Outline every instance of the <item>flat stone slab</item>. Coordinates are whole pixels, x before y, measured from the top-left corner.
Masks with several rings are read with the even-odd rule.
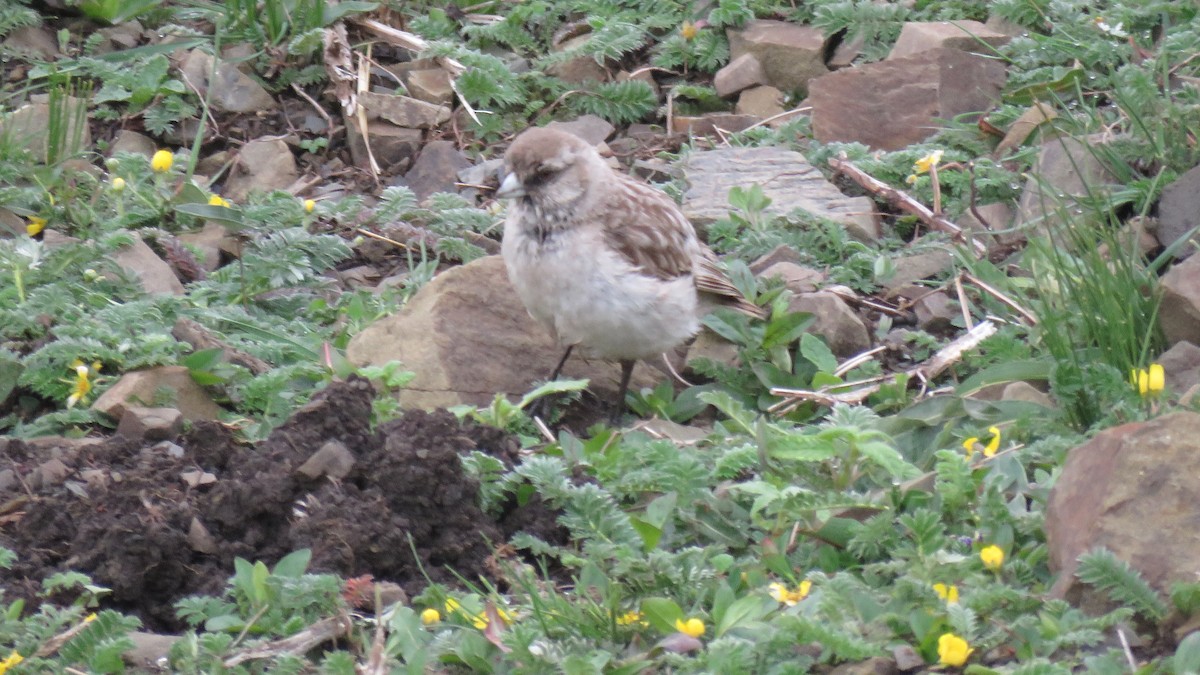
[[[872,201],[865,197],[850,197],[843,194],[798,152],[773,147],[751,148],[732,147],[692,153],[683,164],[682,169],[689,188],[685,194],[682,207],[686,216],[696,225],[702,227],[726,216],[731,209],[728,197],[731,188],[760,185],[765,195],[772,200],[766,212],[785,216],[796,210],[842,223],[854,238],[870,242],[878,238],[878,225]]]

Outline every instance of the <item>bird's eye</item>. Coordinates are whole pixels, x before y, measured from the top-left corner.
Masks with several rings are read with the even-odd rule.
[[[546,166],[540,166],[532,172],[525,182],[528,185],[538,185],[544,183],[552,177],[556,172],[553,168]]]

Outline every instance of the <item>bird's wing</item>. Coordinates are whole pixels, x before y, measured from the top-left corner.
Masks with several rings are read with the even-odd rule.
[[[698,246],[693,228],[667,195],[647,185],[614,173],[618,177],[621,189],[611,191],[609,198],[605,200],[601,217],[605,241],[633,266],[648,276],[666,280],[678,278],[693,273],[693,259]]]
[[[755,317],[765,318],[765,311],[752,303],[734,285],[719,265],[715,254],[699,241],[691,224],[668,195],[650,186],[623,175],[618,174],[623,190],[614,190],[607,201],[603,217],[605,238],[608,244],[617,251],[632,265],[647,275],[666,280],[693,274],[697,290],[715,297],[718,302]]]

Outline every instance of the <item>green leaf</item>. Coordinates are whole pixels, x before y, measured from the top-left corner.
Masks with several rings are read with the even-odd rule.
[[[282,558],[275,566],[272,573],[276,576],[288,578],[298,578],[304,574],[307,569],[312,557],[311,549],[301,549],[288,554]]]
[[[518,408],[523,409],[538,399],[548,395],[577,392],[585,389],[590,381],[586,379],[577,379],[575,380],[556,380],[543,384],[526,394],[517,405]]]
[[[1172,659],[1175,675],[1195,675],[1200,674],[1200,633],[1194,632],[1183,639],[1178,646]]]
[[[961,396],[967,396],[991,385],[1019,381],[1037,380],[1042,381],[1048,380],[1054,365],[1053,359],[1045,358],[1003,362],[984,368],[961,382],[956,389],[956,393]]]
[[[644,617],[652,626],[661,632],[666,633],[676,632],[675,621],[683,618],[683,611],[674,601],[664,598],[646,598],[641,601],[641,610]]]
[[[1073,91],[1086,80],[1086,70],[1081,67],[1074,67],[1055,80],[1027,85],[1011,92],[1006,98],[1015,103],[1029,105],[1040,99],[1051,97],[1057,98],[1057,94]]]
[[[14,358],[0,356],[0,403],[4,402],[15,388],[21,375],[24,370],[24,366]]]
[[[244,216],[240,208],[220,206],[205,204],[186,203],[176,205],[176,212],[206,220],[214,221],[224,224],[232,232],[240,231],[246,227]]]
[[[719,637],[731,629],[758,621],[774,610],[777,604],[774,600],[768,597],[753,594],[741,598],[732,603],[723,613],[720,617],[714,617],[717,623],[715,630],[715,637]]]
[[[816,366],[818,370],[824,373],[832,373],[837,370],[838,360],[823,340],[809,332],[801,336],[800,353],[805,359]]]
[[[378,3],[372,2],[365,2],[354,0],[349,0],[337,3],[322,3],[324,7],[322,19],[324,26],[328,26],[352,14],[358,14],[372,11],[379,7]]]

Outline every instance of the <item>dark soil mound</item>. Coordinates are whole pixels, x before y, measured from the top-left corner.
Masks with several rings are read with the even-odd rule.
[[[478,448],[510,464],[516,459],[517,444],[500,430],[460,423],[450,413],[413,411],[373,432],[369,425],[373,390],[364,379],[332,384],[258,446],[240,445],[223,425],[200,422],[176,445],[143,446],[118,437],[58,457],[70,471],[66,480],[39,490],[14,490],[0,501],[14,500],[0,514],[0,544],[18,552],[18,564],[0,574],[7,597],[35,598],[46,575],[78,569],[112,590],[110,606],[138,615],[153,629],[178,629],[172,603],[190,594],[220,594],[232,573],[235,556],[272,563],[292,550],[312,549],[311,570],[394,581],[413,594],[425,586],[425,574],[434,580],[455,583],[455,573],[469,579],[487,576],[492,546],[504,543],[516,527],[550,540],[563,539],[551,514],[510,511],[498,522],[478,509],[478,485],[463,474],[459,454]],[[10,467],[23,477],[51,458],[19,440],[0,445],[0,471]],[[342,478],[312,477],[296,470],[324,447],[324,453],[353,458],[353,467]],[[200,471],[216,477],[196,481]]]

